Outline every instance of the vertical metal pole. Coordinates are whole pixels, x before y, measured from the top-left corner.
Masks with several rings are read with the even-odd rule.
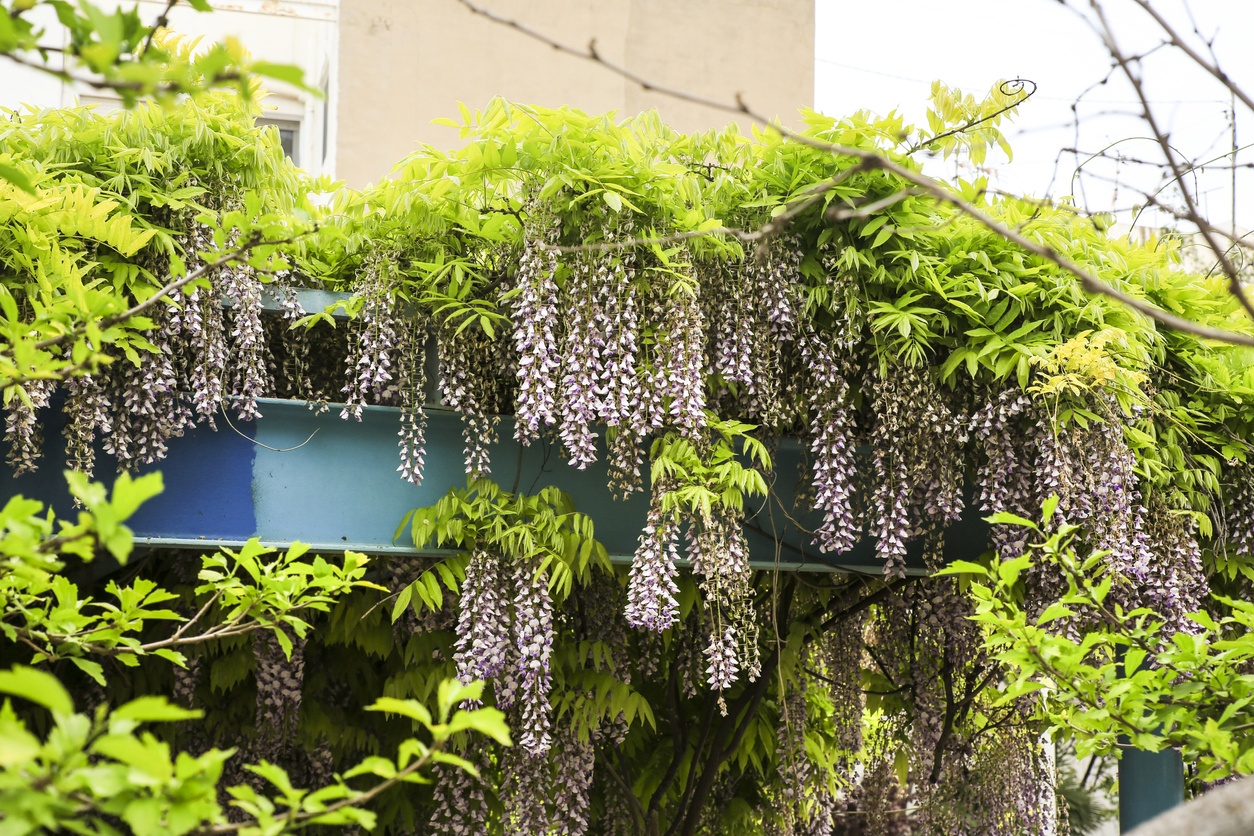
[[[1184,779],[1182,759],[1179,751],[1172,749],[1155,752],[1132,749],[1122,749],[1118,765],[1120,833],[1126,833],[1184,801]]]

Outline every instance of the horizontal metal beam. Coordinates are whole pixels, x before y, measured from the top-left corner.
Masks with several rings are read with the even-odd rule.
[[[202,425],[169,442],[169,456],[153,468],[162,471],[167,491],[145,504],[129,523],[142,546],[176,548],[237,546],[254,537],[280,548],[298,540],[324,551],[349,549],[382,555],[419,553],[397,527],[408,510],[433,504],[452,488],[465,486],[461,418],[449,408],[427,407],[427,443],[423,485],[411,486],[397,475],[400,409],[365,407],[361,422],[340,419],[337,409],[318,415],[301,402],[261,399],[262,416],[255,422],[222,423],[217,433]],[[577,508],[593,519],[597,536],[617,562],[631,561],[647,514],[647,487],[624,501],[612,498],[602,444],[600,462],[582,471],[565,465],[559,449],[543,440],[523,448],[512,440],[513,420],[500,418],[500,441],[491,448],[492,475],[503,485],[529,494],[552,484],[572,495]],[[821,520],[804,504],[810,478],[798,443],[785,441],[776,454],[773,504],[750,510],[746,527],[752,565],[763,570],[883,573],[871,539],[844,555],[820,555],[808,534]],[[4,491],[44,499],[63,515],[73,513],[61,474],[65,466],[63,446],[51,444],[39,472],[2,480]],[[984,550],[987,529],[973,510],[946,533],[946,556],[970,558]],[[46,438],[58,438],[62,417],[47,416]],[[912,575],[926,573],[917,548],[909,563]],[[99,471],[108,474],[111,462],[102,453]]]

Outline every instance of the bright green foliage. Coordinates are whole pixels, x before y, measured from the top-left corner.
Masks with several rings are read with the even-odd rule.
[[[531,227],[560,223],[557,285],[569,286],[582,250],[607,248],[645,301],[710,299],[709,276],[730,275],[778,245],[799,254],[794,310],[827,343],[857,345],[846,408],[871,425],[875,374],[908,370],[946,394],[975,401],[1018,386],[1048,408],[1056,429],[1110,421],[1091,401],[1109,392],[1135,455],[1140,491],[1170,511],[1196,516],[1215,576],[1240,588],[1254,573],[1215,536],[1229,489],[1223,467],[1247,459],[1254,381],[1248,352],[1165,331],[1108,299],[1088,296],[1075,278],[877,166],[771,133],[679,135],[650,114],[629,121],[499,103],[463,116],[464,148],[449,153],[426,149],[399,164],[392,179],[362,193],[338,189],[328,207],[311,211],[302,195],[311,186],[282,159],[273,132],[255,132],[249,109],[226,97],[205,96],[103,117],[79,111],[17,116],[0,131],[8,182],[0,182],[0,377],[6,401],[30,397],[18,383],[92,370],[107,347],[116,361],[137,363],[151,352],[145,316],[123,316],[202,263],[235,257],[266,273],[289,264],[272,242],[297,237],[314,216],[320,229],[294,248],[302,280],[362,293],[344,307],[358,315],[371,294],[390,293],[447,347],[458,336],[489,348],[510,342],[511,273]],[[316,823],[411,829],[433,800],[424,787],[395,789],[433,760],[469,767],[437,750],[470,729],[506,742],[500,714],[453,711],[482,694],[442,685],[455,673],[454,598],[465,580],[466,557],[381,567],[395,598],[380,596],[355,555],[338,566],[295,549],[277,556],[255,544],[201,559],[195,583],[159,566],[90,591],[60,566],[101,546],[121,559],[132,545],[122,522],[155,483],[120,479],[112,500],[84,479],[71,477],[87,515],[59,531],[36,505],[14,498],[5,512],[4,626],[13,662],[53,664],[63,683],[105,679],[119,711],[78,715],[51,689],[41,705],[5,709],[19,758],[0,777],[19,787],[35,762],[76,791],[80,768],[128,769],[126,794],[84,802],[144,833],[156,820],[221,824],[213,784],[234,762],[217,755],[179,760],[173,748],[265,742],[256,711],[263,670],[253,639],[273,635],[286,657],[300,652],[308,665],[296,742],[349,769],[322,789],[296,790],[288,766],[256,765],[264,786],[235,784],[231,797],[267,834]],[[597,789],[598,820],[630,820],[640,832],[763,831],[811,803],[791,799],[798,760],[817,766],[830,801],[842,775],[879,770],[903,786],[934,780],[911,747],[912,701],[912,664],[947,651],[914,638],[887,657],[897,593],[914,582],[754,575],[744,585],[763,626],[761,672],[716,695],[703,685],[705,630],[716,606],[683,577],[677,595],[682,626],[663,635],[612,634],[626,573],[610,566],[588,520],[554,487],[529,496],[480,479],[401,522],[419,546],[490,551],[545,572],[556,610],[551,718],[597,755],[629,793]],[[1158,640],[1145,613],[1123,615],[1073,648],[1002,606],[1026,566],[1011,561],[990,572],[982,617],[1010,638],[995,648],[1022,672],[1009,695],[1036,693],[1033,641],[1067,658],[1044,701],[1054,722],[1107,745],[1114,705],[1144,743],[1172,739],[1244,769],[1241,674],[1217,667],[1212,644]],[[732,385],[699,433],[657,432],[650,461],[662,511],[704,521],[772,491],[764,435],[807,434],[815,405],[794,387],[759,428],[746,424]],[[1121,243],[1067,210],[987,198],[981,182],[955,184],[955,194],[1125,291],[1188,318],[1247,332],[1252,329],[1218,280],[1179,272],[1174,242]],[[808,137],[875,152],[915,172],[928,149],[983,160],[1008,100],[999,92],[982,102],[938,86],[927,130],[862,114],[841,121],[807,113]],[[990,700],[1001,670],[989,664],[959,672],[941,663],[948,731],[971,734],[974,763],[1004,762],[986,732],[1023,721],[1021,707]],[[1120,692],[1118,648],[1135,656],[1140,641],[1211,689],[1165,703],[1153,695],[1181,687],[1159,667],[1143,670]],[[168,690],[173,663],[205,668],[195,696],[207,713],[199,724],[149,697]],[[844,692],[816,685],[844,674],[815,651],[844,633],[852,641]],[[1101,583],[1079,562],[1065,607],[1100,606]],[[11,668],[0,682],[16,698],[31,695],[42,668]],[[640,367],[654,363],[665,335],[655,320],[640,332]],[[490,787],[504,787],[508,756],[495,748],[480,767]],[[1244,630],[1250,617],[1235,604],[1207,630]],[[1186,729],[1182,709],[1211,705],[1214,727]],[[204,223],[215,245],[200,253],[181,235]],[[733,793],[714,825],[700,819],[720,791]],[[195,618],[173,609],[177,594],[204,608]],[[156,734],[127,722],[177,722]],[[802,730],[787,746],[779,730]]]
[[[771,458],[762,442],[752,435],[753,426],[732,420],[720,421],[712,415],[709,425],[714,441],[700,452],[690,440],[673,430],[654,440],[651,452],[651,480],[656,485],[660,480],[668,487],[661,495],[660,503],[663,513],[674,514],[682,512],[708,520],[715,508],[743,511],[747,499],[767,496],[768,490],[763,474],[771,470]]]
[[[326,610],[349,592],[375,586],[364,580],[366,558],[350,552],[339,566],[318,557],[304,561],[306,547],[296,544],[282,556],[252,540],[240,550],[204,555],[195,594],[199,610],[190,619],[169,606],[182,597],[141,576],[123,585],[111,579],[104,586],[110,601],[83,595],[73,579],[101,547],[119,564],[127,563],[134,542],[123,522],[162,486],[159,475],[117,477],[111,498],[102,486],[70,472],[71,490],[84,506],[76,524],[60,523],[36,501],[13,496],[0,511],[0,631],[7,640],[6,663],[17,649],[34,652],[35,668],[17,664],[0,672],[0,813],[6,835],[66,830],[86,834],[116,834],[112,819],[120,820],[135,834],[225,833],[276,834],[311,825],[373,825],[375,816],[362,805],[397,783],[426,781],[420,770],[436,762],[472,768],[443,749],[455,733],[483,733],[508,746],[510,741],[501,713],[492,708],[457,709],[463,701],[477,699],[481,686],[444,683],[438,689],[435,714],[415,700],[380,699],[368,709],[406,717],[412,722],[393,759],[372,756],[325,786],[296,790],[284,769],[265,762],[247,767],[269,785],[264,792],[246,784],[228,788],[233,805],[248,817],[242,829],[228,823],[219,801],[219,781],[235,751],[210,748],[196,756],[174,749],[167,738],[141,727],[200,720],[204,712],[174,705],[161,696],[147,695],[80,714],[64,683],[66,661],[101,686],[116,685],[117,672],[107,680],[102,662],[138,667],[146,657],[185,667],[182,649],[271,629],[286,653],[291,654],[292,635],[305,637],[310,613]],[[150,641],[154,624],[176,625]],[[373,785],[361,790],[357,776],[372,776]],[[10,697],[36,705],[37,711],[14,705]],[[424,731],[430,743],[413,736]]]
[[[1249,672],[1254,653],[1254,603],[1219,596],[1210,610],[1189,614],[1191,630],[1174,632],[1161,614],[1148,607],[1126,610],[1111,600],[1111,588],[1128,580],[1104,569],[1101,552],[1080,556],[1074,548],[1075,526],[1051,521],[1053,505],[1046,505],[1043,525],[1007,514],[992,518],[997,522],[1024,526],[1033,532],[1030,555],[989,565],[958,562],[941,573],[967,576],[988,647],[1013,672],[999,696],[1007,704],[1026,694],[1034,694],[1039,719],[1057,735],[1076,738],[1079,755],[1113,753],[1121,744],[1155,752],[1166,747],[1180,748],[1186,762],[1196,765],[1200,779],[1209,781],[1254,771],[1254,738],[1250,734],[1250,706],[1254,701],[1254,675]],[[1024,575],[1037,564],[1059,567],[1067,581],[1067,592],[1036,616],[1025,611],[1022,601]]]
[[[275,132],[253,127],[255,108],[225,94],[205,94],[199,98],[101,115],[87,108],[15,113],[0,127],[0,162],[8,161],[27,178],[29,192],[10,180],[0,184],[0,384],[54,378],[93,368],[110,357],[100,351],[114,345],[113,355],[138,363],[140,353],[154,351],[141,332],[152,325],[145,315],[123,316],[171,283],[185,278],[201,264],[235,259],[267,274],[286,266],[273,242],[287,241],[302,231],[303,177],[283,155]],[[201,246],[190,242],[185,234],[201,223],[208,232]],[[22,390],[6,384],[3,398],[24,397]]]
[[[551,592],[560,601],[570,594],[573,583],[587,584],[594,570],[612,571],[605,547],[594,539],[592,519],[576,511],[571,497],[556,487],[547,487],[534,496],[508,494],[491,480],[482,478],[472,481],[466,489],[454,489],[434,505],[407,513],[397,532],[398,539],[408,526],[414,547],[424,551],[430,546],[463,550],[483,549],[518,560],[537,560],[537,571],[546,575]],[[399,593],[393,612],[394,620],[409,604],[413,595],[432,611],[443,609],[444,599],[440,584],[455,594],[458,590],[459,577],[464,578],[464,559],[455,559],[450,563],[440,562]]]
[[[248,767],[268,784],[265,793],[245,784],[229,788],[232,805],[248,817],[242,826],[228,823],[219,804],[218,783],[233,752],[211,749],[198,756],[178,751],[142,726],[199,719],[202,713],[173,705],[160,697],[138,697],[110,711],[104,705],[93,715],[73,713],[73,700],[56,677],[29,667],[0,672],[0,693],[33,702],[50,712],[51,721],[43,741],[29,730],[7,697],[0,709],[0,807],[5,833],[18,835],[63,830],[84,834],[117,834],[113,820],[119,820],[137,836],[178,836],[185,833],[237,833],[261,836],[321,825],[374,827],[376,817],[362,806],[376,795],[398,784],[428,782],[420,770],[434,763],[445,763],[473,771],[473,766],[443,750],[450,738],[460,732],[480,732],[507,746],[511,741],[500,712],[492,708],[462,709],[457,706],[480,695],[482,685],[445,682],[439,691],[435,714],[417,701],[382,698],[367,709],[405,717],[430,736],[430,744],[412,737],[401,744],[394,758],[373,756],[348,769],[331,784],[310,790],[293,787],[285,770],[265,762]],[[374,784],[367,790],[353,789],[350,780],[369,775]]]
[[[830,185],[786,230],[803,248],[801,300],[805,314],[827,329],[866,329],[874,335],[876,363],[930,367],[938,382],[957,389],[1015,384],[1025,389],[1041,381],[1038,366],[1059,344],[1102,333],[1096,348],[1145,394],[1118,393],[1122,406],[1144,405],[1130,437],[1145,492],[1163,491],[1170,506],[1211,512],[1224,462],[1246,458],[1244,439],[1253,425],[1254,370],[1249,351],[1165,330],[1108,298],[1088,295],[1074,277],[1038,256],[1024,252],[955,208],[916,192],[887,172],[763,131],[751,141],[731,131],[682,136],[647,114],[621,123],[572,111],[515,106],[497,101],[480,113],[463,112],[463,149],[445,153],[428,148],[398,164],[392,178],[363,193],[341,190],[298,261],[305,273],[341,290],[380,284],[440,322],[500,339],[511,293],[501,290],[500,273],[522,247],[524,220],[549,213],[561,219],[564,246],[605,245],[606,224],[630,224],[640,262],[635,281],[682,292],[695,262],[740,262],[747,250],[735,237],[717,232],[730,226],[750,230],[809,199],[817,185]],[[1081,264],[1120,289],[1189,319],[1249,333],[1253,328],[1218,276],[1195,276],[1180,272],[1178,243],[1167,236],[1141,245],[1115,239],[1068,209],[1006,199],[987,200],[980,183],[959,183],[954,191],[1009,227]],[[917,171],[910,153],[957,119],[979,118],[1006,103],[996,95],[979,105],[959,104],[958,93],[942,90],[931,131],[918,131],[894,116],[875,120],[863,113],[841,120],[810,112],[808,137],[876,152]],[[567,281],[569,256],[563,255],[556,281]],[[387,275],[359,268],[366,264],[387,264]],[[711,234],[678,242],[666,237],[704,232]]]

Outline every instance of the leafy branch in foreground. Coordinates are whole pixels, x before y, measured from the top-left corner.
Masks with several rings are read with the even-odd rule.
[[[7,834],[18,836],[63,828],[79,834],[115,834],[118,820],[137,836],[238,833],[247,836],[295,832],[317,825],[374,827],[375,817],[364,805],[399,783],[429,783],[422,770],[439,762],[474,773],[474,766],[444,750],[451,738],[461,732],[487,735],[506,747],[511,743],[501,712],[493,708],[462,709],[457,706],[481,697],[482,683],[442,682],[434,715],[419,701],[381,698],[367,708],[412,720],[416,736],[401,742],[395,757],[369,756],[322,788],[296,789],[285,770],[266,761],[245,767],[268,784],[263,793],[248,785],[229,786],[230,804],[246,817],[244,821],[229,822],[219,802],[218,783],[233,750],[210,749],[199,755],[172,751],[170,745],[142,726],[198,719],[203,713],[173,705],[161,697],[140,697],[111,710],[102,705],[93,716],[75,712],[72,699],[57,677],[33,668],[19,667],[0,672],[0,693],[7,696],[0,710],[0,810]],[[52,721],[42,740],[14,711],[12,697],[22,698],[46,710]],[[366,775],[374,782],[363,790],[349,783]]]
[[[143,21],[139,4],[106,10],[84,0],[4,0],[0,5],[0,57],[66,82],[114,92],[128,108],[149,95],[168,100],[180,95],[192,95],[216,88],[231,87],[247,98],[255,93],[255,79],[270,78],[306,88],[299,67],[254,61],[236,39],[228,38],[196,53],[162,33],[174,8],[182,4],[199,12],[212,12],[209,0],[170,0],[151,23]],[[46,11],[52,11],[65,39],[48,37],[56,33],[38,22],[47,18]],[[7,166],[0,167],[0,177],[8,179],[10,172]],[[65,59],[54,64],[49,59],[54,53]],[[50,42],[64,40],[65,46],[51,46]]]
[[[1124,606],[1132,578],[1111,568],[1103,550],[1077,556],[1074,542],[1079,529],[1054,515],[1056,499],[1044,504],[1043,525],[1005,512],[989,517],[992,523],[1023,527],[1032,534],[1026,555],[988,565],[959,561],[939,574],[966,576],[977,607],[973,619],[983,625],[986,647],[1013,672],[1000,693],[1004,703],[1035,694],[1038,717],[1060,736],[1076,738],[1079,755],[1106,754],[1128,745],[1151,752],[1174,746],[1199,767],[1199,777],[1207,781],[1254,770],[1254,674],[1249,673],[1254,655],[1254,603],[1216,595],[1209,610],[1189,613],[1181,625],[1149,606]],[[1029,574],[1051,567],[1061,572],[1067,591],[1038,614],[1028,613],[1023,604],[1024,583]]]
[[[134,541],[124,522],[163,485],[159,474],[117,477],[111,497],[103,486],[70,471],[70,490],[83,506],[76,523],[59,522],[39,502],[16,496],[0,510],[0,635],[0,652],[34,650],[36,667],[17,665],[0,671],[0,693],[7,697],[0,709],[0,814],[6,835],[66,830],[112,836],[118,819],[138,836],[190,833],[278,834],[316,825],[374,826],[375,814],[362,807],[399,782],[427,783],[420,771],[436,762],[474,771],[468,763],[443,751],[450,738],[465,732],[488,735],[503,745],[511,745],[502,713],[493,708],[457,709],[480,698],[482,683],[445,680],[438,688],[435,714],[415,699],[381,698],[366,708],[412,721],[411,736],[400,742],[395,759],[371,755],[322,786],[297,790],[285,769],[265,761],[243,767],[260,781],[225,788],[231,804],[246,820],[227,820],[218,785],[236,750],[173,751],[167,737],[141,728],[145,724],[200,720],[204,712],[177,706],[160,696],[142,695],[113,708],[103,702],[92,712],[79,713],[60,675],[43,669],[67,660],[101,686],[109,687],[101,660],[111,659],[136,668],[150,654],[185,668],[189,664],[180,647],[228,639],[258,630],[272,632],[285,657],[293,656],[293,635],[302,642],[310,628],[306,613],[325,610],[353,590],[376,586],[364,580],[367,560],[349,551],[339,567],[320,557],[305,559],[306,547],[296,544],[280,556],[252,539],[240,549],[202,556],[196,592],[204,600],[192,616],[163,606],[182,597],[141,576],[124,585],[110,579],[104,587],[113,601],[84,596],[71,577],[101,549],[120,565],[128,562]],[[151,638],[154,626],[163,622],[179,625],[167,635]],[[366,789],[358,787],[364,775],[376,780]],[[15,708],[13,696],[36,706]]]
[[[375,586],[364,580],[367,562],[362,555],[348,551],[339,567],[319,556],[303,561],[308,547],[298,543],[279,556],[253,538],[238,551],[227,549],[203,556],[196,593],[205,599],[190,619],[162,606],[181,597],[142,577],[124,586],[111,579],[105,588],[112,601],[82,597],[63,560],[30,535],[47,533],[54,522],[50,513],[45,517],[40,503],[15,497],[0,512],[0,532],[19,535],[3,538],[3,570],[0,574],[0,633],[34,651],[36,663],[68,659],[104,686],[102,667],[90,656],[109,656],[134,667],[140,657],[151,653],[183,666],[187,660],[177,648],[248,633],[261,628],[270,629],[288,656],[293,645],[287,630],[302,638],[310,628],[301,611],[324,611],[338,598],[354,589]],[[81,473],[67,472],[71,493],[86,507],[77,525],[63,524],[57,542],[62,552],[90,560],[92,542],[97,539],[118,561],[125,562],[133,542],[123,523],[145,500],[162,490],[159,473],[133,479],[121,473],[109,499],[103,485],[89,482]],[[145,641],[137,635],[156,620],[179,624],[170,635]],[[29,520],[40,520],[32,529]]]

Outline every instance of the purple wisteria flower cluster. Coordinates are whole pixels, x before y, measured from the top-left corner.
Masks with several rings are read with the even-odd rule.
[[[546,576],[538,571],[539,567],[528,561],[519,561],[514,568],[517,591],[514,601],[515,643],[518,661],[519,695],[521,719],[520,747],[534,756],[543,755],[551,746],[549,708],[549,696],[552,685],[550,663],[554,636],[553,611]]]
[[[814,763],[807,750],[805,741],[808,724],[806,690],[806,680],[802,678],[798,687],[789,692],[781,703],[781,713],[777,734],[777,754],[780,791],[774,799],[773,821],[767,832],[781,834],[830,834],[835,799],[828,790],[826,777]]]
[[[488,831],[489,810],[483,780],[458,766],[437,763],[434,772],[435,779],[434,808],[426,831],[443,836],[480,836]],[[487,773],[483,753],[475,753],[469,758],[482,776]]]
[[[849,389],[834,351],[811,329],[807,329],[801,342],[801,348],[812,378],[809,396],[812,467],[813,507],[824,515],[815,535],[820,552],[840,554],[852,550],[860,530],[853,512],[855,461],[855,415],[849,400]]]
[[[872,372],[864,387],[873,397],[875,421],[870,434],[874,480],[871,492],[870,533],[878,539],[877,552],[884,562],[886,575],[904,577],[907,543],[957,520],[962,510],[963,453],[967,439],[966,420],[948,406],[945,398],[925,370],[904,366]]]
[[[558,243],[560,227],[557,220],[547,220],[529,223],[516,277],[517,295],[511,305],[514,347],[518,356],[517,389],[515,396],[515,439],[526,446],[537,439],[543,431],[557,422],[557,376],[561,368],[559,349],[560,325],[556,276],[558,265],[557,253],[551,248]]]
[[[420,485],[423,477],[426,449],[426,413],[423,408],[426,397],[426,382],[425,351],[427,335],[426,323],[415,318],[402,325],[397,374],[401,400],[401,424],[398,434],[400,461],[397,469],[403,479],[411,484]]]
[[[498,360],[492,344],[482,332],[474,329],[459,330],[446,320],[438,331],[441,387],[444,403],[460,411],[463,427],[465,470],[471,478],[490,475],[490,448],[497,440],[498,410],[500,406],[497,383]]]
[[[502,675],[512,663],[513,654],[511,600],[512,579],[500,556],[480,550],[473,553],[467,566],[460,596],[454,657],[458,679],[465,684],[477,680],[493,681]]]
[[[660,479],[654,486],[648,517],[631,565],[627,606],[625,612],[626,622],[633,627],[658,633],[673,626],[678,618],[677,587],[679,527],[675,515],[662,509],[662,496],[666,493],[667,483]]]
[[[56,385],[51,381],[32,380],[24,385],[9,405],[5,417],[5,428],[8,444],[7,461],[15,474],[36,471],[43,446],[43,435],[42,426],[38,418],[38,411],[47,407]]]
[[[1229,474],[1230,484],[1227,503],[1223,510],[1224,529],[1231,548],[1236,554],[1247,557],[1254,557],[1254,467],[1246,463],[1230,462]]]
[[[479,679],[494,684],[496,705],[504,711],[514,711],[519,720],[519,745],[532,755],[543,755],[551,746],[549,700],[552,686],[551,657],[554,634],[553,609],[546,578],[531,561],[508,561],[488,551],[476,550],[468,563],[459,601],[454,660],[459,680],[466,683]]]
[[[751,573],[748,551],[739,514],[730,509],[719,509],[711,518],[689,521],[687,553],[708,614],[708,643],[705,650],[707,681],[712,688],[723,691],[736,681],[741,670],[745,670],[750,681],[754,681],[761,671],[757,621],[752,604]]]
[[[678,283],[669,293],[662,333],[655,348],[654,369],[651,381],[651,389],[662,396],[663,401],[669,400],[666,409],[670,423],[691,439],[698,440],[706,427],[706,399],[704,375],[704,320],[696,287]]]
[[[1039,504],[1035,471],[1036,463],[1035,424],[1029,425],[1034,429],[1025,432],[1019,419],[1026,414],[1035,414],[1030,397],[1020,389],[1005,389],[972,414],[970,428],[978,450],[982,455],[977,472],[978,495],[982,510],[992,512],[1003,511],[1026,517],[1035,514]],[[1028,531],[1018,526],[997,523],[991,527],[990,539],[992,548],[1004,559],[1011,559],[1026,553]]]
[[[797,387],[792,375],[785,373],[797,334],[800,279],[800,251],[794,239],[757,241],[739,263],[717,262],[694,264],[702,293],[703,312],[710,329],[707,370],[712,377],[711,401],[720,403],[720,408],[772,428],[785,428],[796,418]]]
[[[359,294],[364,301],[360,315],[353,320],[348,357],[349,379],[341,390],[345,397],[340,417],[360,421],[363,408],[367,403],[388,397],[396,386],[393,369],[396,364],[395,354],[401,343],[398,330],[405,327],[398,320],[391,295],[381,283],[369,286]]]
[[[558,361],[552,338],[538,322],[525,319],[532,308],[554,305],[555,293],[543,283],[515,310],[515,342],[520,348],[520,370],[526,367],[525,376],[520,378],[519,395],[527,405],[527,433],[538,433],[543,426],[555,424],[569,464],[583,470],[598,459],[595,427],[599,422],[608,428],[611,482],[616,493],[623,495],[639,489],[640,442],[645,433],[661,425],[650,413],[649,405],[657,399],[644,391],[639,361],[640,301],[637,288],[634,252],[584,254],[572,261],[560,303],[565,330]],[[556,381],[556,406],[552,405],[553,370],[559,366],[561,374]],[[630,235],[629,224],[615,234]]]
[[[114,457],[121,470],[155,462],[166,456],[169,441],[200,422],[216,429],[220,411],[231,407],[241,420],[259,418],[258,399],[275,391],[271,356],[263,320],[262,277],[248,264],[228,264],[211,271],[199,284],[170,292],[165,299],[145,312],[153,326],[137,335],[148,344],[116,352],[112,362],[58,384],[42,381],[24,385],[25,398],[19,395],[9,403],[5,417],[9,464],[18,472],[36,469],[41,451],[40,412],[48,407],[58,386],[64,390],[65,438],[70,466],[90,475],[95,467],[97,447]],[[189,254],[212,248],[212,237],[205,227],[190,223],[183,244]],[[166,257],[144,254],[138,259],[156,274],[169,269]],[[304,314],[292,293],[282,308],[287,319]],[[187,258],[189,271],[202,266],[195,257]]]
[[[584,469],[597,460],[595,425],[601,400],[601,354],[605,344],[607,316],[604,307],[608,299],[617,295],[615,277],[609,258],[585,256],[574,263],[568,280],[566,314],[568,325],[563,350],[562,369],[559,387],[559,436],[571,466]]]
[[[268,629],[253,631],[252,640],[256,686],[255,744],[261,757],[276,763],[295,743],[304,685],[304,657],[305,639],[293,637],[291,657],[287,657],[273,631]]]
[[[266,395],[274,386],[269,370],[266,335],[262,320],[262,289],[256,273],[246,265],[228,265],[221,270],[216,280],[216,289],[231,305],[227,312],[227,327],[230,338],[230,361],[226,367],[226,384],[233,407],[241,420],[251,421],[260,416],[256,400]]]
[[[834,628],[824,633],[816,643],[811,652],[813,659],[820,666],[835,714],[833,718],[837,745],[851,756],[861,749],[864,712],[864,699],[861,680],[867,620],[867,611],[860,611],[843,620]]]

